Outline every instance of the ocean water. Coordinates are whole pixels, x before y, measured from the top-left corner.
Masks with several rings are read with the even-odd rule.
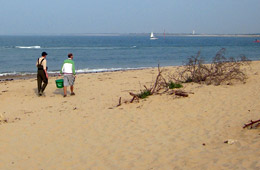
[[[182,65],[187,59],[187,57],[194,56],[200,51],[202,56],[206,62],[210,62],[212,59],[221,48],[226,48],[225,57],[237,57],[243,55],[252,60],[260,60],[260,43],[254,43],[256,37],[222,37],[176,36],[157,37],[160,39],[154,40],[150,40],[149,35],[145,36],[125,35],[119,36],[0,36],[0,76],[10,74],[35,74],[37,70],[35,65],[38,57],[40,57],[42,52],[45,51],[48,53],[47,60],[48,72],[54,73],[59,71],[68,53],[73,53],[77,72],[95,72],[121,70],[155,67],[159,64],[162,66],[171,66]]]

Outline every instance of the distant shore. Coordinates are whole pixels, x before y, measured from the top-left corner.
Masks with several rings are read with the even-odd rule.
[[[8,35],[0,35],[1,36],[150,36],[150,33],[76,33],[78,34],[73,33],[70,33],[66,34],[26,34]],[[153,33],[157,35],[155,36],[184,36],[203,37],[260,37],[260,33],[250,34],[213,34],[195,33],[196,34],[188,33],[169,33],[155,32]]]
[[[157,35],[155,36],[184,36],[199,37],[260,37],[260,34],[192,34],[186,33],[188,34],[184,33],[182,34],[174,33],[153,33]],[[132,35],[148,35],[151,33],[147,33],[145,34],[129,34]]]

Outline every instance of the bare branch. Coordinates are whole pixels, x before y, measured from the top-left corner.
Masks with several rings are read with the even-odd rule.
[[[179,70],[175,74],[171,76],[172,80],[179,82],[190,82],[210,84],[219,85],[223,83],[225,83],[229,84],[234,80],[240,81],[244,82],[247,77],[243,72],[240,67],[243,65],[249,64],[249,60],[243,55],[239,61],[232,57],[228,58],[224,57],[225,51],[223,47],[216,55],[212,60],[212,62],[213,63],[205,65],[203,60],[200,56],[200,51],[195,57],[193,56],[189,58],[188,57],[188,62]]]
[[[119,105],[118,103],[117,107],[121,106],[121,96],[119,99]]]
[[[252,126],[250,128],[252,129],[254,124],[259,123],[256,125],[259,125],[260,123],[257,122],[260,122],[260,118],[259,120],[253,121],[251,119],[250,123],[244,125],[243,128],[247,128],[245,127]]]

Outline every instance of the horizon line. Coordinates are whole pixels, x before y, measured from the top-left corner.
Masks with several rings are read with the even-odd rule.
[[[30,33],[12,34],[0,34],[0,36],[94,36],[92,35],[99,36],[111,36],[130,35],[148,35],[151,33],[149,32],[144,32],[142,33]],[[194,33],[196,34],[190,33],[170,33],[158,32],[154,32],[154,34],[156,34],[160,36],[260,36],[260,33],[225,33],[227,34],[221,33]]]

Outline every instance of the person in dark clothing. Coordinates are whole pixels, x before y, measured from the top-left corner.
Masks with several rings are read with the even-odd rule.
[[[45,89],[48,83],[48,79],[47,66],[46,56],[49,55],[45,52],[42,52],[42,57],[38,58],[38,59],[36,63],[37,69],[38,67],[37,76],[38,91],[38,95],[41,96],[42,96]]]

